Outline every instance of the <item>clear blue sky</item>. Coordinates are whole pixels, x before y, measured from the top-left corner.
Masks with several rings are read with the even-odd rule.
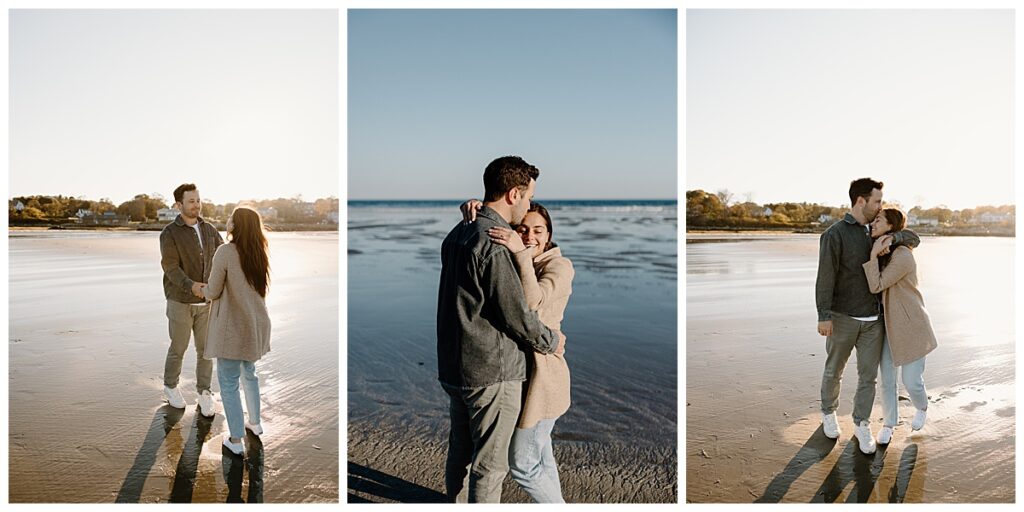
[[[904,207],[945,205],[954,209],[1014,203],[1014,11],[1005,10],[692,10],[687,12],[687,118],[686,189],[730,190],[738,201],[749,197],[757,203],[804,201],[835,205],[848,204],[847,191],[850,180],[866,176],[885,182],[884,198],[900,202]]]
[[[539,199],[675,198],[677,178],[677,14],[675,10],[349,10],[348,15],[348,194],[350,199],[444,199],[482,196],[482,170],[493,157],[518,154],[542,170],[537,193]]]
[[[186,181],[198,184],[202,198],[220,203],[251,199],[303,196],[307,200],[338,195],[339,175],[339,20],[337,10],[135,10],[12,10],[10,16],[10,196],[40,194],[112,199],[117,204],[140,194],[158,193],[170,199],[174,188]]]

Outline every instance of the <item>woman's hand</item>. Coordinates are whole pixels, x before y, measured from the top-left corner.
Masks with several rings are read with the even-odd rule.
[[[506,247],[514,254],[527,249],[518,233],[510,229],[499,227],[493,227],[487,230],[492,242]]]
[[[481,201],[474,199],[470,199],[461,205],[460,209],[463,215],[463,221],[468,224],[475,221],[476,213],[482,208],[483,204]]]
[[[871,251],[871,257],[875,258],[889,253],[891,243],[893,238],[892,235],[883,235],[876,240]]]

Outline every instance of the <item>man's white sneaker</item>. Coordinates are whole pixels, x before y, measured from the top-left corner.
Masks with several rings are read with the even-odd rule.
[[[822,413],[822,423],[825,436],[831,439],[836,439],[841,435],[841,431],[839,427],[837,418],[835,412],[826,414]]]
[[[177,388],[172,388],[165,386],[164,391],[165,398],[170,406],[176,408],[186,408],[186,403],[183,397],[180,392]]]
[[[244,439],[240,439],[238,443],[234,443],[230,441],[230,435],[223,435],[223,445],[229,449],[233,453],[240,456],[244,455],[245,451]]]
[[[255,435],[258,436],[264,433],[261,424],[252,424],[246,421],[244,424],[246,429],[247,429]]]
[[[200,414],[207,417],[213,417],[215,414],[215,402],[212,393],[208,390],[204,390],[198,399]]]
[[[922,410],[918,409],[916,412],[911,424],[911,427],[914,431],[922,429],[925,423],[927,414],[927,410]]]
[[[879,432],[877,439],[877,444],[885,445],[889,444],[892,438],[893,434],[893,427],[888,426],[884,426]]]
[[[855,435],[859,442],[860,451],[865,454],[873,454],[876,450],[876,443],[871,430],[870,425],[867,420],[863,420],[855,429]]]

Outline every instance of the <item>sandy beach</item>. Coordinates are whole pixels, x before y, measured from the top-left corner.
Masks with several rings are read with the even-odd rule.
[[[577,271],[562,327],[567,336],[566,355],[572,377],[572,406],[557,422],[552,436],[566,502],[661,503],[678,501],[677,460],[676,217],[673,205],[644,207],[618,206],[551,209],[555,238]],[[442,502],[443,472],[448,430],[448,399],[437,380],[435,323],[440,242],[459,218],[457,204],[441,206],[407,205],[349,208],[348,491],[348,502]],[[502,501],[523,503],[531,500],[508,478]]]
[[[256,364],[261,386],[264,433],[261,440],[249,434],[249,455],[244,463],[223,454],[220,435],[228,429],[219,402],[219,389],[215,373],[213,387],[219,403],[216,417],[208,419],[196,414],[195,353],[190,344],[179,385],[189,405],[185,410],[169,408],[162,400],[162,370],[168,342],[157,233],[137,232],[15,232],[10,235],[9,495],[12,503],[195,502],[338,502],[337,233],[270,233],[272,280],[267,302],[273,324],[272,351]]]
[[[824,360],[824,339],[815,332],[814,282],[817,265],[817,235],[759,236],[726,235],[687,239],[687,351],[686,440],[687,502],[834,502],[1003,503],[1015,501],[1015,405],[1014,376],[1013,239],[925,237],[915,253],[920,285],[940,347],[928,356],[925,377],[930,398],[928,422],[923,430],[912,434],[908,425],[914,410],[901,387],[901,423],[891,444],[868,457],[857,451],[851,414],[857,371],[849,366],[844,376],[838,413],[842,434],[838,440],[828,440],[821,431],[819,387]],[[871,423],[876,434],[881,425],[881,401],[877,395]]]

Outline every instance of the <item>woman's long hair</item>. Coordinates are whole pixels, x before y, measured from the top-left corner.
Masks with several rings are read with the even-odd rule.
[[[270,269],[267,249],[268,245],[260,215],[254,210],[247,207],[237,207],[232,213],[233,230],[228,235],[229,242],[235,244],[238,252],[242,269],[247,281],[262,297],[266,297],[270,279]]]
[[[890,226],[890,230],[883,235],[895,233],[904,230],[906,226],[906,216],[902,211],[897,208],[885,208],[879,213],[885,216],[887,222]],[[888,254],[878,257],[879,270],[884,270],[891,260],[892,250]]]

